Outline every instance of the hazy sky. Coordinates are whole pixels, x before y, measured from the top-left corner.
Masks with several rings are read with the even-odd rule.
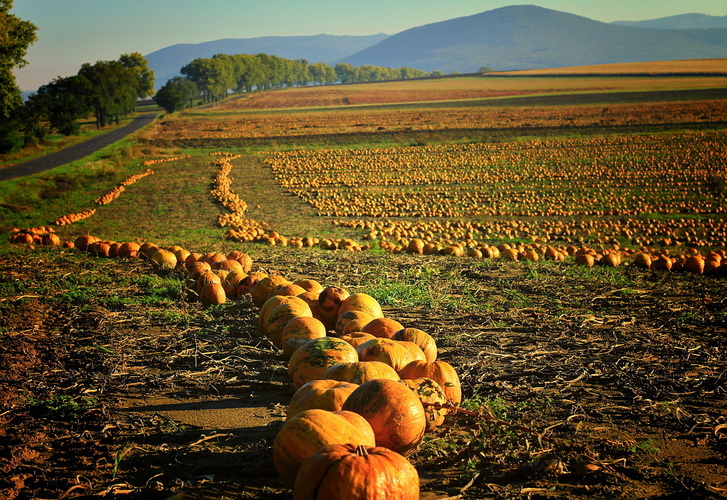
[[[727,2],[723,0],[536,0],[528,2],[489,0],[15,0],[12,12],[22,19],[33,22],[38,28],[38,40],[28,51],[28,66],[16,71],[17,84],[24,90],[33,90],[59,76],[65,77],[76,74],[82,63],[117,59],[122,53],[139,52],[144,55],[177,43],[197,43],[225,38],[249,38],[265,36],[313,35],[320,34],[347,35],[394,34],[417,26],[475,14],[509,5],[530,4],[574,14],[605,22],[620,20],[644,20],[686,13],[700,13],[718,16],[727,15]]]

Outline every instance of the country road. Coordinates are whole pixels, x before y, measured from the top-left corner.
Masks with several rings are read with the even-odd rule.
[[[0,181],[21,177],[38,173],[79,160],[103,148],[120,140],[135,131],[151,123],[158,113],[154,112],[142,114],[135,117],[130,124],[110,132],[98,136],[56,152],[22,163],[0,169]]]

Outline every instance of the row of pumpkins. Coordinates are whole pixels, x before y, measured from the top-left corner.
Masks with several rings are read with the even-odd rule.
[[[457,371],[448,363],[437,359],[437,348],[434,338],[422,330],[405,327],[394,319],[385,317],[379,303],[366,293],[351,293],[340,287],[324,287],[315,280],[303,279],[292,282],[283,276],[250,271],[251,262],[241,263],[237,251],[226,256],[210,254],[186,259],[188,298],[199,297],[203,304],[216,303],[210,297],[249,296],[258,308],[258,329],[282,352],[295,393],[289,404],[285,422],[273,444],[274,463],[285,484],[294,489],[295,499],[332,498],[361,499],[414,499],[419,497],[418,473],[406,457],[416,449],[426,433],[442,424],[447,413],[461,402],[461,386]],[[246,265],[239,269],[230,260]]]
[[[418,447],[425,434],[443,423],[447,413],[461,403],[462,396],[459,375],[449,363],[437,359],[438,351],[434,338],[422,330],[405,327],[394,319],[385,317],[379,303],[366,293],[350,293],[344,288],[322,285],[315,280],[303,279],[292,282],[283,276],[252,271],[252,259],[244,252],[195,254],[177,246],[161,248],[151,243],[115,242],[85,235],[63,245],[95,256],[147,259],[161,269],[183,269],[186,273],[185,296],[206,306],[248,296],[258,308],[258,330],[282,351],[295,392],[289,404],[286,419],[273,444],[274,463],[285,484],[294,489],[295,499],[419,499],[419,478],[416,469],[406,457]],[[34,228],[47,242],[55,233]]]

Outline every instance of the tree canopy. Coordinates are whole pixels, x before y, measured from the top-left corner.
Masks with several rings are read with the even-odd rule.
[[[28,63],[25,59],[28,47],[36,41],[36,32],[38,28],[33,24],[9,13],[13,5],[13,0],[0,0],[0,153],[8,152],[18,148],[22,143],[22,134],[18,134],[18,114],[23,108],[21,89],[17,86],[13,70],[24,66]]]

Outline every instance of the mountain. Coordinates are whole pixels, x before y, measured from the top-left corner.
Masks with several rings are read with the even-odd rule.
[[[393,67],[407,66],[426,71],[440,70],[446,73],[457,71],[465,73],[474,72],[485,65],[497,70],[531,69],[627,62],[715,58],[727,58],[727,29],[694,30],[658,30],[609,24],[570,14],[534,6],[524,5],[505,7],[477,14],[413,28],[391,36],[372,46],[341,60],[354,66],[369,65]]]
[[[727,16],[715,16],[693,13],[688,14],[684,14],[643,21],[618,21],[611,23],[623,26],[658,29],[710,29],[727,28]]]
[[[384,34],[364,36],[338,36],[321,34],[313,36],[276,36],[241,39],[224,39],[194,44],[179,44],[166,47],[145,56],[151,69],[155,72],[157,88],[161,87],[171,78],[178,75],[181,68],[196,58],[208,58],[221,53],[232,55],[239,54],[253,54],[264,53],[288,59],[306,59],[309,63],[320,62],[331,64],[347,56],[379,42],[389,36]]]

